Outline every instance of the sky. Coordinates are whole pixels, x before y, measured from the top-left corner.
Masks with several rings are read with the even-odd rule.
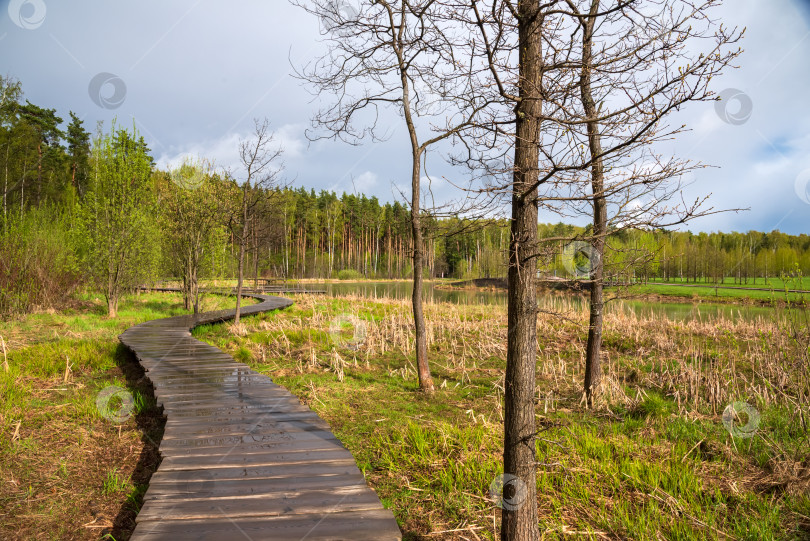
[[[238,142],[251,134],[254,118],[268,118],[284,151],[285,175],[293,186],[372,195],[391,202],[407,189],[410,172],[410,152],[401,118],[392,113],[383,119],[389,140],[355,146],[333,141],[308,142],[304,132],[323,99],[315,96],[294,77],[294,67],[300,67],[323,51],[319,20],[284,0],[225,2],[210,0],[144,0],[137,2],[26,0],[0,0],[0,73],[21,80],[26,98],[37,105],[53,108],[65,119],[72,109],[92,132],[98,121],[136,127],[148,143],[160,167],[176,166],[184,156],[202,155],[238,176]],[[686,201],[711,193],[710,202],[715,209],[745,208],[750,210],[706,216],[687,225],[691,231],[779,230],[794,234],[810,232],[810,54],[810,0],[727,0],[717,13],[724,25],[747,27],[737,68],[712,81],[712,89],[728,97],[719,108],[716,103],[690,103],[671,123],[684,123],[692,130],[657,150],[715,166],[698,172],[683,194]],[[451,168],[436,157],[429,170],[438,199],[453,192],[443,179],[462,184],[465,172]],[[541,221],[559,221],[555,216],[540,216]]]

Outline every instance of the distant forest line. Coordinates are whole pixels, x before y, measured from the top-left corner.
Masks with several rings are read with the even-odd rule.
[[[119,126],[93,137],[72,111],[67,123],[53,110],[24,101],[19,82],[0,78],[0,171],[2,186],[2,229],[0,241],[0,312],[7,314],[58,304],[78,288],[103,288],[112,264],[100,251],[105,233],[99,221],[115,209],[118,221],[107,219],[108,234],[126,238],[127,246],[118,246],[118,258],[138,258],[137,268],[128,270],[122,288],[168,277],[184,277],[180,238],[184,228],[194,227],[182,209],[209,207],[217,214],[206,226],[206,234],[197,240],[201,261],[193,279],[235,276],[238,249],[233,226],[234,207],[241,189],[235,178],[210,170],[199,186],[177,182],[177,171],[159,171],[143,138]],[[412,243],[408,208],[399,202],[383,203],[375,197],[280,186],[269,190],[255,222],[240,233],[252,238],[245,256],[246,277],[270,276],[291,278],[406,278],[410,276]],[[661,230],[627,230],[608,237],[606,275],[621,280],[673,279],[712,280],[728,277],[744,285],[754,278],[810,272],[810,236],[770,232],[693,233]],[[437,217],[424,213],[426,276],[463,279],[505,276],[510,224],[506,219],[469,220]],[[573,278],[565,249],[590,229],[559,223],[537,225],[542,247],[538,265],[538,273]],[[126,223],[138,223],[142,234],[123,233]],[[116,188],[109,175],[123,175],[124,183]],[[579,269],[586,253],[573,254]],[[102,198],[114,206],[102,207]],[[136,191],[134,175],[140,175]]]

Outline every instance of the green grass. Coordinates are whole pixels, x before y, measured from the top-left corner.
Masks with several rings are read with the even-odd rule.
[[[747,283],[740,283],[733,277],[725,277],[717,283],[725,287],[750,287],[774,289],[778,291],[786,289],[799,289],[810,290],[810,277],[797,277],[784,279],[780,277],[759,278],[749,278]],[[707,286],[714,286],[716,281],[712,278],[700,278],[696,281],[675,277],[666,281],[662,279],[652,279],[649,281],[656,282],[682,284],[693,284]]]
[[[197,337],[233,353],[290,390],[327,420],[340,440],[351,450],[367,479],[399,521],[407,539],[473,538],[470,527],[480,539],[495,539],[499,513],[489,495],[490,485],[502,471],[503,355],[494,342],[503,339],[503,308],[428,305],[428,320],[434,328],[430,352],[433,378],[439,388],[432,398],[418,392],[412,354],[397,337],[398,328],[409,334],[408,303],[357,299],[297,297],[297,304],[286,310],[246,319],[250,334],[236,337],[220,324],[195,329]],[[732,439],[709,404],[683,409],[667,389],[624,383],[624,391],[631,397],[640,389],[639,399],[620,402],[601,412],[586,412],[579,406],[578,373],[554,373],[551,361],[539,360],[538,371],[537,499],[544,539],[599,538],[656,539],[800,539],[810,537],[810,491],[786,472],[810,459],[808,436],[789,409],[753,401],[763,414],[759,431],[753,439]],[[660,332],[676,340],[670,355],[689,358],[698,347],[706,368],[739,356],[740,373],[746,373],[743,358],[757,337],[718,331],[709,323],[699,332],[676,322]],[[659,337],[628,321],[635,334],[613,327],[606,332],[611,371],[642,382],[662,377],[660,360],[639,351],[655,351]],[[582,361],[577,347],[587,331],[549,317],[540,329],[541,357],[578,365]],[[328,326],[346,312],[369,323],[369,337],[357,351],[333,340]]]
[[[0,539],[97,539],[107,532],[115,532],[119,539],[139,507],[147,485],[138,477],[146,474],[138,462],[157,458],[156,449],[142,432],[154,441],[160,438],[135,421],[143,416],[157,415],[145,381],[138,388],[126,378],[133,359],[118,342],[118,335],[132,325],[148,320],[186,313],[179,294],[156,293],[125,296],[120,302],[118,318],[107,318],[104,299],[92,294],[81,294],[71,308],[60,312],[42,312],[0,322],[0,334],[6,343],[9,371],[0,370]],[[121,422],[104,418],[96,403],[100,392],[110,386],[122,387],[131,395],[134,403],[133,416]],[[233,297],[207,296],[203,308],[210,310],[232,307],[236,301]],[[120,400],[114,396],[108,404],[108,410],[118,411]],[[113,521],[124,510],[128,510],[130,517],[113,526]]]
[[[626,288],[631,295],[659,295],[673,297],[702,298],[706,300],[732,302],[749,299],[764,303],[776,302],[781,303],[787,300],[794,301],[799,301],[807,297],[807,294],[795,293],[785,293],[784,289],[775,288],[771,291],[755,291],[729,287],[725,289],[721,288],[707,287],[709,285],[691,285],[687,286],[669,285],[639,284]],[[613,291],[617,288],[609,288]]]
[[[793,302],[806,300],[809,295],[800,293],[786,293],[787,289],[810,291],[810,277],[778,278],[763,278],[749,279],[748,283],[735,283],[735,278],[727,277],[716,283],[711,279],[699,279],[695,281],[676,278],[665,282],[655,279],[649,281],[658,283],[652,284],[638,284],[628,288],[628,292],[635,295],[657,295],[675,297],[695,298],[723,302],[736,302],[749,300],[761,303],[783,303],[787,301]],[[743,288],[762,288],[768,291],[756,291]]]

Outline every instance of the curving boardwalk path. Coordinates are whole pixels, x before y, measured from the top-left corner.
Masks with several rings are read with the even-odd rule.
[[[332,434],[327,423],[285,389],[220,350],[194,339],[189,332],[194,326],[233,318],[234,309],[151,321],[130,328],[120,335],[120,341],[134,352],[153,384],[158,404],[163,406],[167,421],[160,449],[163,461],[152,476],[131,539],[135,541],[160,540],[400,540],[401,534],[391,512],[383,508],[376,494],[367,485],[352,456]],[[243,316],[290,306],[290,299],[250,294],[264,302],[242,308]]]

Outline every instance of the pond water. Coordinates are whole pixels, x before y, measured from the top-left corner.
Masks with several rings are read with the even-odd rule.
[[[774,314],[772,308],[760,306],[702,303],[697,304],[687,303],[634,300],[621,300],[608,303],[608,311],[622,311],[631,312],[639,316],[663,316],[674,321],[686,321],[696,319],[715,319],[721,317],[728,319],[755,321],[760,318],[771,319]],[[387,298],[410,299],[413,284],[407,281],[383,282],[348,282],[307,283],[306,288],[326,290],[330,296],[357,295],[373,298]],[[424,282],[424,298],[426,302],[446,302],[458,304],[489,305],[506,305],[506,290],[444,289],[435,282]],[[576,308],[587,305],[587,297],[577,294],[558,292],[540,293],[539,301],[542,307],[562,310]]]

